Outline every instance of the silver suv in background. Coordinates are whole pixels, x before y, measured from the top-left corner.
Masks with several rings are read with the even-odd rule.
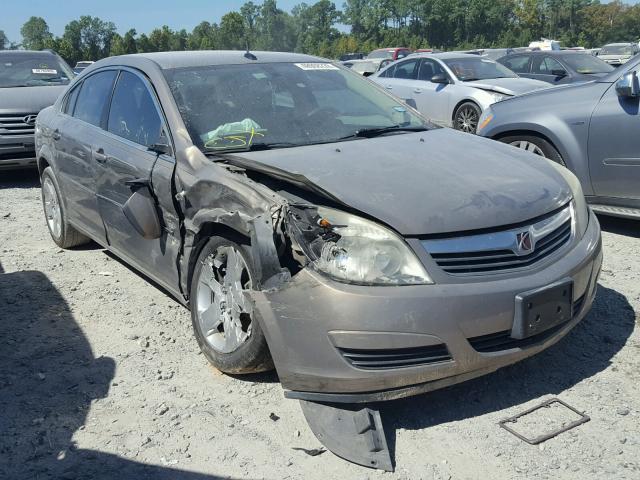
[[[36,118],[40,111],[54,103],[73,77],[73,73],[64,60],[51,51],[0,51],[0,170],[35,166],[34,138]]]
[[[639,57],[607,75],[587,83],[562,86],[535,92],[495,104],[486,110],[480,120],[478,134],[501,141],[548,158],[569,168],[580,180],[587,199],[593,210],[602,213],[640,219],[640,96],[638,73],[640,66]]]
[[[598,58],[613,66],[617,67],[627,62],[634,56],[640,52],[640,48],[637,43],[612,43],[604,46],[598,54]]]

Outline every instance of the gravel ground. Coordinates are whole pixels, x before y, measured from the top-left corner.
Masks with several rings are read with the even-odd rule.
[[[328,452],[313,457],[293,447],[313,449],[321,446],[308,428],[297,402],[284,399],[275,373],[240,378],[223,375],[208,366],[192,335],[189,313],[159,289],[95,245],[63,252],[50,239],[42,216],[37,177],[27,173],[0,173],[0,273],[0,339],[0,479],[84,478],[157,478],[186,479],[225,478],[340,478],[447,479],[640,478],[640,337],[637,326],[640,309],[640,223],[601,217],[606,255],[597,299],[590,314],[571,334],[546,352],[494,374],[447,389],[385,405],[383,411],[397,465],[393,474],[353,466]],[[498,426],[496,422],[556,396],[590,416],[591,421],[535,447],[524,443]],[[550,409],[518,427],[544,431],[540,426],[562,424],[564,412]]]

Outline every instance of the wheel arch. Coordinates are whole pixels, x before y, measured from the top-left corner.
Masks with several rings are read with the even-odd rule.
[[[463,104],[467,103],[471,103],[478,107],[481,113],[483,112],[483,109],[481,105],[475,100],[471,98],[464,98],[457,103],[452,110],[451,117],[452,124],[455,119],[455,116],[458,110]]]

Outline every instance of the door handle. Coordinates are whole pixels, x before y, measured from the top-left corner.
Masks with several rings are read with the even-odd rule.
[[[52,138],[56,141],[60,140],[61,138],[61,136],[59,132],[59,129],[55,129],[52,134]]]
[[[394,88],[390,85],[386,85],[385,87],[387,90],[391,90]]]
[[[94,157],[97,162],[102,164],[106,163],[108,157],[107,156],[102,148],[98,148],[94,153]]]
[[[417,88],[412,91],[417,94],[423,93],[421,92],[423,91],[419,88]]]

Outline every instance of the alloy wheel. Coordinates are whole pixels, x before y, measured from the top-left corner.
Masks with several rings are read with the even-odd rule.
[[[467,133],[475,133],[477,129],[479,117],[478,111],[471,105],[467,105],[462,107],[458,112],[456,118],[456,128]]]
[[[46,177],[43,184],[42,189],[44,201],[45,214],[48,226],[50,230],[55,238],[60,238],[62,234],[62,220],[60,207],[57,194],[52,180],[48,177]]]
[[[227,354],[235,351],[250,337],[252,329],[253,307],[247,295],[252,286],[252,280],[250,272],[244,259],[238,250],[232,246],[222,246],[205,259],[197,281],[196,316],[200,329],[209,346],[218,352]]]
[[[522,149],[540,156],[545,157],[545,156],[541,148],[535,144],[531,142],[523,140],[520,140],[509,143],[513,146]]]

